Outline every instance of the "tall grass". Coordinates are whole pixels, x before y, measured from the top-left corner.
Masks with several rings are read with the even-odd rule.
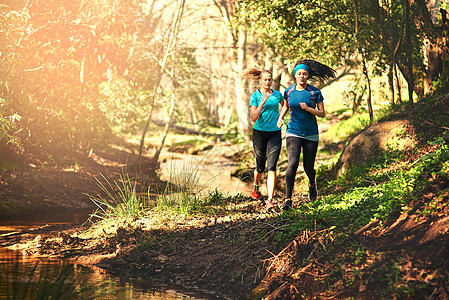
[[[149,187],[146,194],[138,193],[137,190],[137,181],[130,178],[129,174],[122,170],[119,181],[113,180],[111,181],[102,174],[100,174],[101,179],[95,177],[98,185],[103,193],[96,196],[89,196],[91,200],[97,207],[97,211],[92,216],[100,219],[117,217],[129,220],[134,219],[140,216],[142,212],[149,208]]]
[[[146,184],[143,180],[144,176],[139,176],[140,182],[130,176],[126,171],[122,170],[119,180],[112,180],[100,173],[100,178],[96,178],[98,186],[101,188],[102,194],[95,196],[88,195],[92,202],[97,206],[97,210],[91,215],[91,219],[96,218],[106,222],[116,219],[121,221],[125,220],[129,223],[144,218],[154,211],[161,215],[161,222],[166,214],[175,215],[187,215],[195,211],[201,210],[206,202],[208,195],[203,193],[209,182],[199,184],[199,180],[202,172],[202,164],[203,160],[195,164],[184,164],[181,169],[176,169],[175,165],[171,164],[168,168],[169,176],[168,183],[163,191],[157,191],[158,197],[151,196],[150,191],[152,187],[148,186],[145,192],[140,192]]]
[[[163,215],[166,212],[176,212],[182,214],[187,214],[196,210],[201,203],[199,184],[199,180],[202,172],[201,165],[204,159],[204,158],[197,163],[182,164],[182,168],[177,168],[176,164],[176,160],[171,160],[167,167],[168,175],[168,184],[163,192],[156,198],[156,210]]]

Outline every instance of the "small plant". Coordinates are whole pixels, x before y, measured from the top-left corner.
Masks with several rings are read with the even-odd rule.
[[[215,190],[209,192],[208,196],[206,198],[206,203],[209,204],[223,204],[225,200],[225,198],[223,194],[216,188],[215,189]]]
[[[199,186],[199,181],[201,174],[201,163],[204,158],[202,160],[196,163],[183,163],[180,168],[176,166],[176,162],[173,162],[168,168],[168,180],[169,184],[161,195],[157,197],[156,204],[156,209],[160,212],[168,210],[187,214],[197,209],[202,202],[200,196],[202,187]]]
[[[129,220],[134,219],[141,215],[148,208],[149,198],[148,194],[141,194],[137,193],[137,181],[132,181],[128,174],[123,171],[121,172],[119,181],[113,180],[113,182],[110,181],[101,173],[102,182],[100,179],[96,178],[98,184],[104,194],[105,195],[89,196],[90,198],[98,208],[96,212],[91,216],[101,219],[119,217],[124,218]]]

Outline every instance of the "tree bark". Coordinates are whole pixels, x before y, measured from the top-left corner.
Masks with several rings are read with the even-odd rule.
[[[240,24],[234,24],[233,19],[237,6],[239,2],[235,0],[228,0],[220,1],[214,0],[215,5],[219,8],[225,23],[229,29],[229,33],[233,42],[233,47],[231,50],[231,57],[233,65],[235,88],[235,93],[236,107],[238,118],[238,123],[239,131],[245,134],[249,133],[251,126],[249,114],[249,107],[247,87],[246,83],[238,78],[238,73],[246,67],[247,45],[247,32]]]
[[[405,12],[406,35],[407,45],[408,45],[407,50],[407,66],[408,70],[407,79],[408,86],[409,102],[413,102],[414,81],[413,68],[413,48],[411,47],[412,43],[412,25],[410,21],[410,4],[408,0],[404,0]]]
[[[236,91],[236,105],[239,124],[239,131],[246,134],[249,133],[251,126],[249,115],[249,103],[248,98],[247,85],[246,81],[240,80],[238,77],[238,73],[242,70],[246,68],[246,50],[247,44],[246,42],[247,34],[246,30],[241,30],[238,35],[237,56],[237,62],[236,67],[234,71]]]

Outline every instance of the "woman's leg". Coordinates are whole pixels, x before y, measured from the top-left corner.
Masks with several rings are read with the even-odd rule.
[[[287,152],[288,164],[286,174],[286,198],[291,199],[292,197],[295,178],[297,170],[299,163],[300,154],[301,154],[302,139],[295,137],[287,137],[286,141],[287,145]]]
[[[254,171],[254,180],[253,185],[257,186],[258,187],[260,182],[261,176],[262,178],[262,173],[260,173],[257,171],[257,167]]]
[[[266,159],[267,141],[264,135],[264,132],[253,129],[253,146],[255,154],[256,165],[256,169],[254,171],[254,176],[253,187],[251,191],[251,195],[254,199],[258,199],[260,197],[259,186],[260,180],[265,168]]]
[[[279,157],[281,149],[282,142],[281,131],[271,132],[267,145],[268,152],[267,159],[267,164],[268,176],[267,181],[268,201],[272,200],[274,194],[276,183],[276,172],[277,164]]]
[[[267,143],[268,141],[263,131],[254,130],[253,133],[253,146],[255,154],[256,166],[256,171],[261,174],[264,172],[265,168],[266,159],[267,147]]]
[[[314,168],[314,166],[318,145],[318,141],[314,141],[306,140],[304,138],[303,143],[304,145],[303,150],[303,162],[304,170],[309,180],[310,184],[314,183],[316,176],[316,172]]]
[[[318,145],[318,141],[314,141],[304,140],[304,148],[303,159],[304,169],[307,176],[309,180],[309,200],[312,201],[316,200],[318,196],[318,193],[316,185],[316,172],[314,166]]]
[[[268,171],[267,185],[268,195],[268,201],[272,200],[273,199],[276,182],[276,171]]]

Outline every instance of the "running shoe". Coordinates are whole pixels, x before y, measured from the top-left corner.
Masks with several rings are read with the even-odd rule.
[[[290,210],[288,209],[292,208],[292,201],[290,200],[286,200],[283,206],[282,207],[283,210]]]
[[[266,210],[276,209],[276,207],[272,200],[268,200],[270,201],[267,201],[266,206]]]
[[[312,202],[316,200],[318,196],[317,185],[316,186],[316,181],[313,182],[315,183],[311,186],[309,186],[309,193],[308,197],[311,202],[312,200]]]
[[[253,187],[251,191],[251,197],[256,200],[260,198],[261,194],[258,190],[257,191],[253,185]]]

